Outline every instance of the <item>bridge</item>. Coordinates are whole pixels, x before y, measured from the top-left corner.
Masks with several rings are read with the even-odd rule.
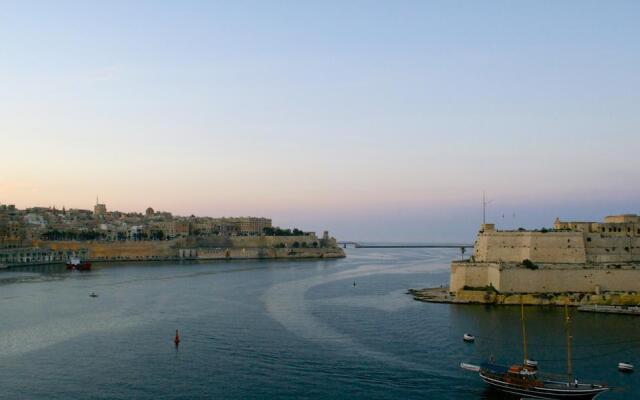
[[[413,245],[391,244],[381,245],[365,244],[361,244],[357,242],[349,241],[340,241],[336,243],[346,248],[349,246],[353,246],[355,248],[446,248],[465,249],[475,247],[471,244],[435,244]]]

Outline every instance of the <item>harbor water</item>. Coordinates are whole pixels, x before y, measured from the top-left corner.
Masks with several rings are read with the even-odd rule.
[[[298,261],[254,261],[96,264],[91,272],[67,272],[62,265],[0,270],[0,398],[12,399],[418,399],[498,399],[475,374],[459,369],[460,362],[478,363],[492,357],[499,363],[521,362],[523,355],[519,307],[417,303],[406,291],[410,288],[434,287],[448,283],[449,260],[461,256],[457,249],[347,249],[347,259]],[[573,312],[574,374],[577,380],[605,382],[614,389],[598,399],[640,399],[640,381],[636,375],[617,372],[620,360],[640,364],[640,320],[636,316]],[[566,379],[566,341],[562,307],[525,307],[529,356],[539,361],[540,370],[557,373],[560,379]],[[467,332],[476,336],[475,344],[463,343],[462,336]],[[176,328],[180,331],[181,342],[178,348],[173,342]]]

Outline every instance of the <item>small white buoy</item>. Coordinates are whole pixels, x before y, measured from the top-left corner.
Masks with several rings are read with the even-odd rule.
[[[473,343],[475,341],[475,337],[473,335],[466,333],[463,336],[463,341],[470,343]]]
[[[621,361],[618,365],[618,367],[619,371],[624,372],[633,372],[634,368],[634,365],[630,363],[622,362]]]

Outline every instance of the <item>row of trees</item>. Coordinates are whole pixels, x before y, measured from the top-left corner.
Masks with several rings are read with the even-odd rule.
[[[61,231],[56,229],[52,229],[42,234],[42,239],[47,240],[98,240],[106,238],[106,234],[101,232],[91,231]]]
[[[273,236],[303,236],[304,232],[296,228],[292,229],[294,230],[288,229],[282,229],[278,227],[267,227],[263,228],[263,230],[264,235]]]
[[[54,228],[43,233],[40,237],[44,240],[80,240],[78,241],[87,240],[103,240],[107,239],[106,233],[95,231],[61,231]],[[133,240],[164,240],[165,236],[164,232],[157,230],[159,231],[151,231],[148,235],[145,231],[140,231],[132,234],[130,238],[128,236],[126,232],[116,232],[116,240],[121,241],[130,239]]]
[[[291,245],[292,248],[309,248],[309,247],[313,248],[317,248],[320,244],[317,242],[311,242],[313,243],[309,244],[306,242],[302,242],[294,241]],[[276,248],[284,248],[287,246],[283,243],[279,243],[274,246]]]

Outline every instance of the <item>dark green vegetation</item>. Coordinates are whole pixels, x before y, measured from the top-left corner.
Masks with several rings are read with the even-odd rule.
[[[282,229],[278,227],[266,227],[262,230],[264,234],[270,236],[303,236],[304,232],[296,228],[292,229],[294,230],[288,229]]]

